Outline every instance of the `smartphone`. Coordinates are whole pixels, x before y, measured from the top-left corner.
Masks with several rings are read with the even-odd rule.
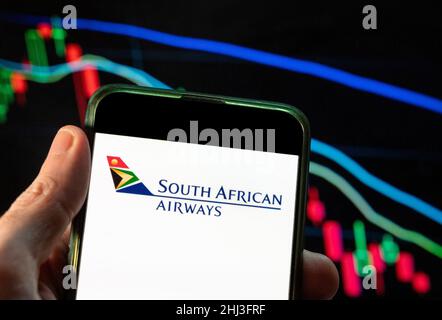
[[[92,170],[87,200],[83,210],[74,220],[69,259],[76,277],[76,285],[69,296],[79,299],[246,299],[293,299],[299,296],[302,261],[303,236],[310,137],[308,121],[298,109],[284,104],[214,95],[122,85],[110,85],[102,88],[91,98],[86,115],[86,127],[92,150]]]

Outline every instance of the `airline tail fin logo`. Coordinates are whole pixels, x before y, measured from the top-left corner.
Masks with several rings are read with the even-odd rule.
[[[112,156],[107,156],[107,158],[112,177],[114,184],[116,192],[146,195],[153,195],[140,180],[129,168],[123,161],[120,157]]]

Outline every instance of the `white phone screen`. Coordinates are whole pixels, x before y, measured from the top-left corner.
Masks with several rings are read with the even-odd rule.
[[[293,155],[192,144],[101,133],[95,133],[91,179],[86,213],[76,299],[287,299],[289,295],[298,167],[298,155]]]

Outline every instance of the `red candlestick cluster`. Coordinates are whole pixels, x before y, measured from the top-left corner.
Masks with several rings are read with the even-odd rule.
[[[314,187],[310,187],[308,193],[307,216],[314,226],[322,228],[323,241],[325,254],[333,261],[340,264],[342,287],[345,295],[352,297],[358,297],[362,295],[362,276],[358,264],[358,260],[352,251],[344,250],[343,231],[341,225],[338,221],[326,219],[326,209],[325,205],[320,198],[318,189]],[[423,272],[416,272],[414,258],[410,252],[400,251],[396,260],[388,264],[394,264],[397,281],[401,283],[410,283],[415,292],[419,294],[427,294],[431,288],[431,282],[429,276]],[[384,257],[381,244],[376,243],[369,243],[367,247],[368,264],[374,267],[376,274],[376,294],[383,295],[385,291],[384,274],[387,270],[387,264]]]
[[[78,109],[81,124],[84,125],[85,116],[87,105],[87,101],[100,86],[99,76],[96,68],[92,66],[88,66],[81,71],[73,73],[73,77],[74,87]],[[66,61],[70,63],[80,61],[83,54],[82,49],[78,44],[68,44],[66,47]]]

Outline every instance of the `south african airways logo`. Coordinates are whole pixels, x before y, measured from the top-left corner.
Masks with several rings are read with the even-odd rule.
[[[204,185],[178,183],[165,178],[158,181],[158,186],[153,193],[147,188],[121,158],[116,156],[107,156],[108,162],[116,192],[143,195],[152,197],[158,199],[156,206],[156,211],[172,212],[184,214],[188,213],[193,214],[219,217],[222,212],[222,207],[225,205],[272,210],[281,210],[283,195],[256,191],[248,191],[225,187],[221,185],[217,187]]]
[[[153,195],[140,180],[128,167],[123,161],[120,157],[111,156],[107,156],[107,158],[115,188],[116,191],[122,193],[126,193],[146,195]]]

